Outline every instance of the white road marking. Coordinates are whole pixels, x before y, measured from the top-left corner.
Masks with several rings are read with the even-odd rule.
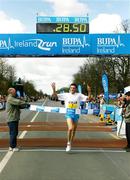
[[[116,139],[121,139],[121,138],[114,134],[110,133],[109,132],[110,136],[111,136]]]
[[[109,153],[115,153],[119,152],[119,153],[123,152],[127,152],[125,150],[121,149],[101,149],[99,148],[91,149],[87,148],[89,149],[73,149],[69,152],[71,153],[72,151],[72,153],[77,152],[83,153],[86,152],[90,153],[95,152],[104,153],[102,152]],[[65,149],[58,149],[60,148],[55,149],[49,148],[51,149],[45,148],[36,148],[38,149],[34,148],[30,149],[30,148],[28,149],[20,149],[21,152],[65,152]],[[5,149],[1,150],[0,151],[1,152],[5,152],[8,150],[3,150]]]
[[[74,149],[70,151],[70,153],[73,152],[71,153],[76,152],[82,152],[80,153],[85,152],[91,152],[89,153],[94,152],[102,152],[100,153],[105,152],[127,152],[124,150],[107,150],[101,149],[103,150],[99,149],[83,149],[85,150],[81,149]],[[29,150],[25,149],[26,150],[23,149],[22,151],[31,151],[36,152],[34,151],[38,152],[36,151],[49,152],[65,152],[65,149],[27,149]]]
[[[8,162],[12,156],[14,152],[12,151],[10,151],[12,152],[8,151],[0,163],[0,173],[1,173]],[[28,131],[23,131],[19,137],[21,139],[23,139],[27,132]],[[37,116],[38,116],[39,112],[37,112],[30,122],[33,122]],[[47,99],[46,99],[43,104],[44,105],[45,104]],[[7,150],[6,149],[6,151],[7,151]]]
[[[23,139],[27,132],[28,131],[24,131],[20,134],[19,139]],[[38,115],[40,113],[38,112],[37,112],[30,122],[34,122],[34,121]],[[27,125],[27,127],[30,127],[32,125]]]
[[[13,151],[8,151],[0,163],[0,174],[8,162],[11,157],[13,153]]]

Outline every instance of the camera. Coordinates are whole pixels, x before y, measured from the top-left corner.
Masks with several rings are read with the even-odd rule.
[[[30,105],[31,104],[23,104],[18,107],[21,109],[29,109]]]

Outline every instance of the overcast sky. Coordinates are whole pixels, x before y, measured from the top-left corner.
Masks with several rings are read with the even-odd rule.
[[[0,33],[8,34],[9,33],[36,33],[36,18],[37,12],[39,15],[50,16],[86,16],[86,14],[89,14],[90,24],[90,33],[112,33],[118,29],[121,33],[122,32],[120,27],[121,21],[126,19],[130,19],[130,0],[68,0],[0,0]],[[55,81],[57,85],[57,88],[68,86],[71,82],[73,77],[72,77],[74,73],[78,72],[80,66],[82,66],[85,61],[85,58],[8,58],[8,63],[15,66],[17,74],[17,76],[23,79],[33,81],[36,86],[37,91],[41,89],[44,93],[51,94],[51,89],[50,84]]]

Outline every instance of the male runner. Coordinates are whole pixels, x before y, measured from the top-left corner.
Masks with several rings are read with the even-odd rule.
[[[67,110],[65,117],[67,121],[68,131],[68,136],[67,141],[68,139],[66,150],[66,152],[69,152],[71,149],[71,147],[75,134],[78,122],[79,116],[78,114],[75,114],[75,109],[79,109],[80,107],[80,102],[82,101],[86,101],[88,98],[89,97],[84,95],[80,93],[75,92],[77,91],[77,85],[73,83],[70,85],[70,89],[69,93],[65,93],[59,94],[56,93],[56,87],[55,83],[52,83],[52,85],[53,95],[58,97],[59,100],[64,101],[65,101],[65,107]],[[90,89],[90,87],[88,87],[88,92]]]

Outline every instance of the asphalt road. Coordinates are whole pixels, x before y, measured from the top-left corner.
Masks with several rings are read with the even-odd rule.
[[[68,154],[65,151],[65,147],[61,148],[57,147],[49,148],[37,148],[34,147],[30,148],[23,148],[18,152],[8,152],[6,148],[4,149],[0,149],[0,180],[62,180],[117,180],[130,180],[130,173],[129,169],[130,165],[130,153],[122,149],[83,148],[73,148],[72,152]],[[26,110],[22,110],[21,117],[21,122],[38,121],[43,122],[59,122],[64,121],[64,114],[50,113],[39,113],[33,112]],[[46,132],[19,132],[19,138],[38,137],[55,137],[66,137],[66,132],[53,132],[50,131]],[[91,138],[95,137],[100,138],[113,138],[117,136],[112,136],[112,133],[108,132],[77,132],[76,138]],[[5,122],[6,118],[6,114],[3,110],[0,114],[0,122]],[[79,122],[90,121],[92,120],[91,116],[86,117],[82,116]],[[8,138],[8,132],[1,132],[0,139]],[[59,101],[57,104],[54,102],[46,101],[45,104],[51,106],[59,105]],[[94,121],[97,121],[98,117],[93,117],[93,122]],[[38,104],[42,104],[44,102],[37,102]]]

